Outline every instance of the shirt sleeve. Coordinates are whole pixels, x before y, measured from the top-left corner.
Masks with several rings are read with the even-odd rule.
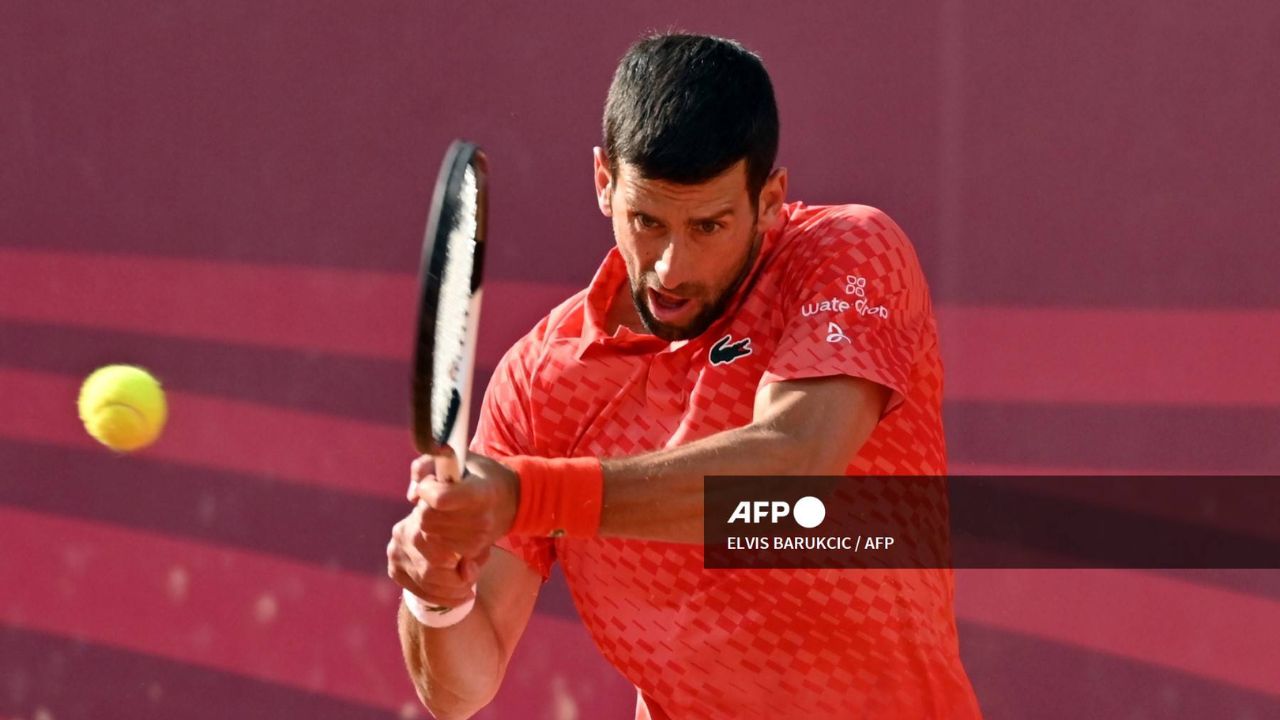
[[[491,378],[483,398],[476,431],[470,446],[471,450],[496,459],[517,455],[534,455],[532,420],[529,392],[531,377],[529,373],[526,353],[537,344],[534,340],[541,325],[534,332],[514,345],[500,361]],[[555,556],[553,539],[507,536],[496,542],[497,546],[523,559],[528,566],[540,574],[544,582],[548,579]]]
[[[865,206],[852,205],[829,208],[829,212],[797,229],[802,235],[793,244],[793,255],[784,279],[779,308],[784,315],[782,335],[760,384],[780,381],[844,375],[873,381],[893,391],[885,414],[897,408],[909,394],[909,383],[932,312],[928,289],[912,245],[900,228],[884,212]]]

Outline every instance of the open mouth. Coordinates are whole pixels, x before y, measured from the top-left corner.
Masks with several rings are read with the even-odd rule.
[[[688,298],[683,298],[658,291],[647,287],[646,294],[650,310],[658,321],[665,323],[673,323],[681,319],[693,305],[693,301]]]

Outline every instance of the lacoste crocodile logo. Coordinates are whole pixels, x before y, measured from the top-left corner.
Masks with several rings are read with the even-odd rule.
[[[726,335],[713,345],[709,352],[709,360],[714,365],[719,365],[731,363],[742,357],[750,355],[752,351],[749,337],[736,342],[730,342],[732,336]]]

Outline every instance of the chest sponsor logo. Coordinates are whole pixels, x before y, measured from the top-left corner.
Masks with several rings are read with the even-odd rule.
[[[714,365],[719,365],[731,363],[742,357],[752,354],[752,349],[750,343],[750,338],[744,338],[736,342],[731,342],[731,335],[725,335],[713,345],[709,352],[709,360]]]

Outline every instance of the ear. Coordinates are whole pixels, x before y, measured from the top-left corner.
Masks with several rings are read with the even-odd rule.
[[[788,179],[786,168],[780,167],[772,171],[761,190],[758,206],[759,210],[758,223],[763,233],[773,229],[780,220],[782,207],[786,200],[787,183]]]
[[[593,147],[594,181],[597,203],[600,210],[605,217],[612,217],[612,198],[613,186],[608,159],[601,147]]]

